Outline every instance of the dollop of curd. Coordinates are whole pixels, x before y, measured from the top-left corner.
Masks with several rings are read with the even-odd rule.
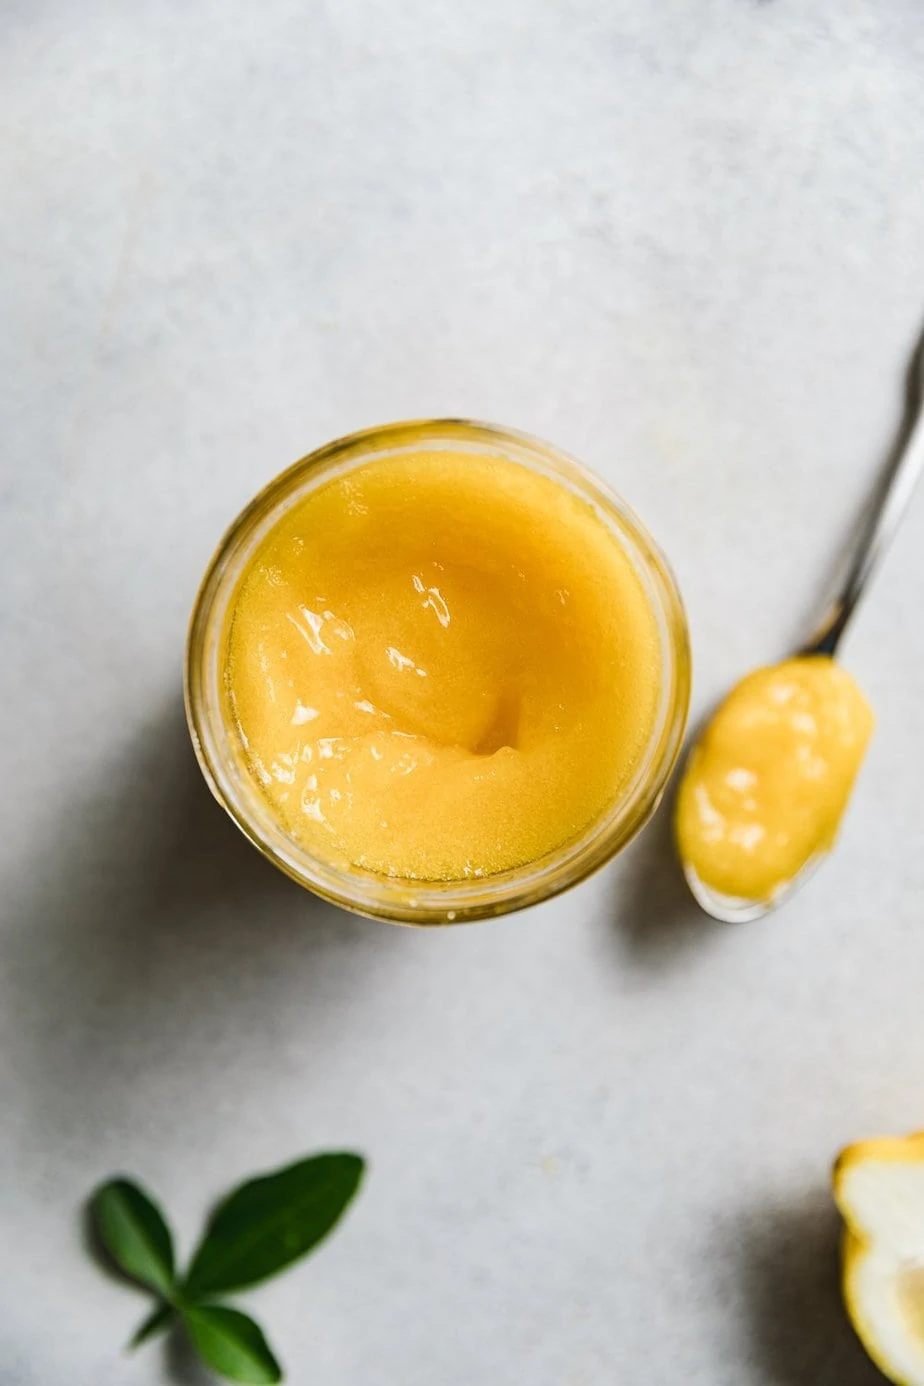
[[[592,507],[560,483],[499,456],[417,451],[377,459],[322,485],[293,504],[264,538],[235,592],[226,639],[226,694],[247,767],[287,834],[308,850],[334,863],[410,879],[449,880],[492,874],[533,861],[574,837],[605,813],[636,772],[656,722],[661,680],[660,638],[654,611],[635,566],[615,534]]]
[[[689,757],[677,798],[675,826],[681,860],[706,887],[726,897],[757,902],[771,901],[813,858],[831,848],[874,727],[873,713],[853,678],[828,656],[800,656],[752,673],[735,687],[719,709]]]

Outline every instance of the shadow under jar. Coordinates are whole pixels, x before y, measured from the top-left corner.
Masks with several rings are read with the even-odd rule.
[[[186,654],[185,704],[196,754],[214,796],[258,849],[292,878],[329,901],[374,918],[413,924],[443,924],[493,916],[544,900],[585,878],[624,847],[655,810],[681,745],[689,702],[690,662],[685,614],[672,574],[656,546],[628,507],[579,464],[535,438],[493,426],[450,419],[389,425],[338,440],[293,465],[254,499],[228,530],[204,578],[193,612]]]

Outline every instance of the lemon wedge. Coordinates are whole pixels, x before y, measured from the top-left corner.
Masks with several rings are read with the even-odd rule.
[[[860,1142],[845,1149],[836,1162],[833,1179],[834,1197],[845,1223],[843,1250],[843,1293],[847,1310],[864,1347],[881,1371],[898,1386],[924,1386],[924,1131],[901,1138],[882,1138]]]

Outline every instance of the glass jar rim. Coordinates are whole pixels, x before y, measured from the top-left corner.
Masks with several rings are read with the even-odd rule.
[[[396,923],[426,924],[459,922],[498,915],[546,900],[586,878],[626,846],[654,813],[679,754],[687,719],[691,671],[687,622],[678,587],[666,559],[633,511],[595,475],[569,455],[526,433],[496,425],[457,419],[433,419],[390,424],[347,435],[307,455],[269,482],[231,523],[208,566],[193,607],[186,647],[184,691],[187,718],[197,758],[210,790],[245,835],[275,866],[322,898],[357,913]],[[443,881],[411,880],[333,864],[307,851],[285,832],[238,756],[233,756],[231,729],[222,714],[223,632],[242,575],[255,551],[286,510],[316,486],[383,456],[423,450],[498,454],[553,479],[589,503],[633,563],[655,613],[661,646],[662,684],[657,713],[649,740],[631,779],[607,809],[576,836],[532,862],[490,875]]]

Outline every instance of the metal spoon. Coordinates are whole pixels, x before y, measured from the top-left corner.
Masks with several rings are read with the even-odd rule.
[[[797,654],[834,656],[843,635],[872,578],[895,535],[924,468],[924,338],[915,352],[908,374],[904,422],[886,467],[880,490],[871,501],[867,515],[847,561],[846,574],[836,596],[814,634]],[[693,895],[703,910],[722,922],[746,922],[755,920],[780,907],[811,877],[825,859],[827,851],[813,855],[795,876],[765,902],[724,896],[705,886],[691,866],[684,862],[684,873]]]

